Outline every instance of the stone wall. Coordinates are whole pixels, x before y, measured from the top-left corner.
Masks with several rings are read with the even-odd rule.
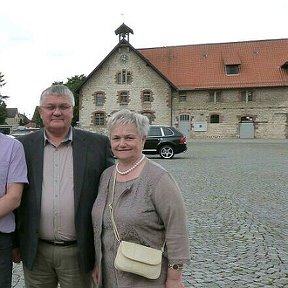
[[[215,103],[209,101],[209,93],[206,91],[198,91],[188,92],[186,102],[179,102],[176,96],[173,98],[174,116],[174,125],[179,126],[179,115],[186,114],[190,115],[191,126],[190,137],[195,138],[239,138],[239,133],[241,117],[249,117],[253,119],[255,130],[255,138],[270,139],[281,139],[288,138],[287,130],[288,124],[287,118],[288,112],[288,88],[253,88],[253,101],[247,103],[241,100],[239,89],[231,90],[222,90],[222,96],[220,101]],[[193,129],[196,123],[207,123],[207,130],[198,132]],[[219,123],[210,123],[210,116],[213,114],[219,114]]]

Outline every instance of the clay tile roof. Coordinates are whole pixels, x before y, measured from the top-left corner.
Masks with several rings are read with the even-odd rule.
[[[240,65],[241,63],[240,57],[239,57],[238,53],[234,53],[233,51],[226,51],[226,54],[224,51],[222,54],[222,58],[225,65]]]
[[[205,44],[139,49],[137,50],[145,57],[166,77],[181,90],[188,89],[217,89],[249,87],[265,87],[288,86],[288,74],[283,67],[285,67],[288,60],[288,39],[279,39],[275,40],[265,40],[227,43]],[[240,65],[240,73],[236,75],[226,75],[225,70],[225,65]]]

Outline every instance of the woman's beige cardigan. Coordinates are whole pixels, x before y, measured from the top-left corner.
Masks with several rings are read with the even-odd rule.
[[[186,221],[185,207],[181,192],[177,184],[171,175],[161,166],[150,160],[148,158],[139,178],[132,186],[130,190],[123,193],[120,197],[118,202],[114,204],[114,210],[115,220],[122,240],[138,243],[158,249],[160,249],[164,242],[166,243],[165,250],[162,261],[162,271],[158,280],[149,280],[139,276],[117,271],[117,273],[127,274],[119,278],[118,287],[165,287],[165,282],[167,275],[167,267],[168,263],[185,263],[189,262],[189,252],[188,235]],[[101,276],[101,237],[103,212],[105,207],[108,193],[109,181],[113,180],[115,165],[105,170],[101,178],[98,195],[93,207],[92,216],[94,231],[94,239],[96,258],[96,265]],[[125,209],[124,213],[136,221],[134,225],[123,223],[117,220],[118,209]],[[137,219],[141,219],[141,225],[137,225]],[[119,283],[125,281],[126,278],[128,283]],[[135,281],[131,284],[131,279],[135,279]]]

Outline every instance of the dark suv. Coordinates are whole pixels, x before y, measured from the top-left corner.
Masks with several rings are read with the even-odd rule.
[[[151,125],[146,141],[144,146],[143,153],[148,154],[159,154],[162,158],[167,159],[171,159],[174,155],[187,151],[186,137],[179,131],[173,127],[161,125]]]

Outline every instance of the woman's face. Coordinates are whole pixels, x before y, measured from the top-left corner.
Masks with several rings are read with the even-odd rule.
[[[136,128],[134,124],[128,124],[126,125],[118,125],[113,127],[110,132],[111,145],[113,153],[120,161],[128,163],[130,162],[134,162],[140,158],[141,156],[145,141],[145,137],[140,137]]]

